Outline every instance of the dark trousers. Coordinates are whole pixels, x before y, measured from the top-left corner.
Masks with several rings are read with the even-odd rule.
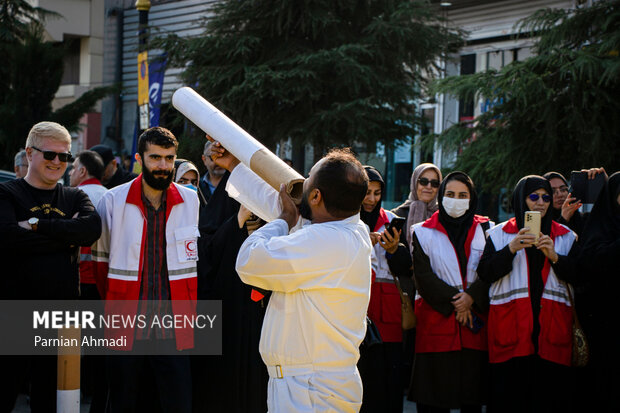
[[[547,361],[535,356],[517,357],[502,363],[491,363],[490,368],[490,378],[491,386],[489,412],[498,413],[563,413],[572,412],[572,396],[575,391],[575,376],[572,368]]]
[[[108,387],[106,377],[102,372],[105,371],[105,356],[98,356],[88,355],[81,358],[81,387],[83,396],[91,396],[91,401],[89,413],[105,413],[108,399]],[[100,296],[95,284],[80,283],[80,300],[100,300]]]
[[[57,356],[1,356],[0,360],[2,371],[0,382],[0,413],[9,413],[13,410],[17,397],[26,382],[30,381],[30,405],[32,413],[52,413],[56,411],[57,373]]]
[[[158,400],[162,412],[191,413],[192,399],[192,386],[189,356],[185,354],[173,355],[123,355],[120,351],[118,355],[111,355],[107,357],[107,367],[110,396],[109,413],[118,413],[143,412],[145,407],[139,396],[147,390],[149,398]],[[145,375],[153,378],[155,388],[145,390],[140,384]],[[162,340],[162,345],[174,348],[176,340]],[[134,342],[134,347],[137,351],[142,344],[139,340]]]
[[[380,412],[402,412],[404,394],[402,384],[402,378],[403,346],[402,342],[386,342],[368,347],[361,347],[360,352],[360,358],[358,366],[363,385],[363,397],[361,413]]]

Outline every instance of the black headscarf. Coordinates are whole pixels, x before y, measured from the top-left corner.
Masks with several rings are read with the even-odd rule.
[[[466,268],[467,260],[465,250],[465,244],[469,230],[472,224],[478,202],[477,193],[473,182],[469,176],[463,172],[455,171],[446,176],[439,187],[438,194],[439,221],[446,230],[449,238],[457,253],[462,274],[466,274]],[[453,218],[447,214],[442,203],[448,182],[455,180],[464,183],[468,188],[470,195],[469,209],[461,216],[457,218]]]
[[[583,236],[583,253],[594,252],[599,244],[614,242],[620,238],[620,207],[617,202],[617,198],[620,193],[620,172],[617,172],[610,176],[598,197],[591,212],[587,226]]]
[[[569,184],[563,175],[557,172],[552,171],[544,174],[543,177],[549,181],[552,179],[556,178],[562,180],[566,186],[569,186]],[[561,208],[557,209],[553,207],[553,203],[551,203],[550,208],[552,219],[557,221],[560,218],[561,214]],[[551,195],[554,196],[553,192]]]
[[[528,265],[528,269],[530,298],[534,323],[532,335],[532,340],[536,350],[538,347],[538,337],[540,330],[539,316],[541,299],[544,287],[542,276],[542,270],[544,265],[545,257],[543,253],[534,246],[525,249]],[[524,177],[517,183],[513,192],[512,204],[518,229],[522,229],[524,225],[524,214],[528,209],[526,202],[526,198],[532,193],[542,188],[551,196],[552,190],[549,181],[541,176],[530,175]],[[541,232],[549,236],[551,228],[552,216],[550,212],[552,205],[550,204],[545,215],[541,219]]]
[[[512,199],[512,203],[518,228],[522,229],[524,225],[524,214],[528,209],[526,202],[526,198],[532,193],[539,189],[544,189],[550,195],[552,195],[552,191],[551,186],[548,180],[540,176],[534,175],[530,175],[521,178],[514,188]],[[552,203],[550,203],[547,213],[541,219],[541,232],[546,235],[550,235],[552,216],[550,210],[552,207]]]
[[[381,207],[381,198],[374,209],[370,212],[366,212],[362,207],[360,211],[360,216],[362,221],[368,226],[370,231],[374,231],[379,215]],[[374,167],[370,166],[364,166],[367,175],[370,183],[374,181],[380,183],[383,197],[384,186],[385,187],[384,181],[381,175]]]

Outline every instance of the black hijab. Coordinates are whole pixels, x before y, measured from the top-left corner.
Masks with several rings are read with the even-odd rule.
[[[469,176],[463,172],[455,171],[446,176],[439,187],[438,194],[439,221],[446,230],[449,238],[457,253],[462,274],[465,275],[466,271],[467,258],[465,250],[465,244],[469,230],[472,224],[478,202],[477,193],[473,182]],[[469,190],[470,196],[469,208],[462,216],[455,218],[448,215],[442,203],[447,185],[450,182],[455,180],[464,183]]]
[[[374,231],[379,215],[381,207],[381,202],[383,195],[385,184],[383,179],[380,173],[373,167],[368,165],[363,167],[364,168],[368,177],[369,182],[379,182],[381,186],[382,196],[381,198],[375,207],[371,212],[366,212],[362,207],[360,211],[360,216],[362,221],[368,226],[370,231]]]
[[[596,251],[598,246],[603,243],[612,243],[620,239],[620,206],[617,202],[618,195],[620,194],[620,172],[617,172],[610,176],[600,193],[592,209],[583,238],[583,253],[592,253]]]
[[[569,184],[562,174],[552,171],[544,174],[543,177],[549,181],[552,179],[556,178],[562,180],[566,186],[569,186]],[[561,208],[557,209],[553,207],[553,203],[551,203],[549,210],[551,213],[552,219],[556,221],[560,218],[561,214]],[[550,195],[554,196],[553,191]]]
[[[514,210],[517,226],[521,230],[524,225],[524,213],[529,209],[526,203],[526,198],[532,193],[539,189],[544,189],[550,196],[553,193],[549,181],[541,176],[533,175],[522,177],[514,188],[512,199],[512,205]],[[549,236],[551,228],[552,215],[550,211],[552,208],[552,203],[550,203],[547,213],[541,219],[541,232]]]

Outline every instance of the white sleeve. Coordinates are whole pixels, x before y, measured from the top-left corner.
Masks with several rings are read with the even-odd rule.
[[[340,277],[344,272],[343,264],[351,261],[341,257],[342,249],[338,245],[339,241],[317,234],[312,225],[307,226],[289,235],[287,223],[281,219],[277,219],[251,234],[243,244],[237,256],[236,269],[242,281],[247,284],[274,291],[290,292],[302,289],[316,288],[320,286],[333,287],[339,285]]]
[[[246,207],[255,214],[264,220],[268,222],[274,221],[281,214],[281,207],[279,199],[279,193],[269,185],[261,178],[245,165],[240,163],[232,171],[226,185],[226,190],[229,196]]]
[[[377,254],[376,254],[374,246],[371,249],[371,270],[376,274],[377,274],[378,268],[379,263],[378,262]]]
[[[110,248],[110,230],[112,223],[112,205],[113,201],[111,196],[106,196],[104,195],[97,204],[96,209],[101,218],[102,228],[102,232],[100,238],[91,246],[93,261],[99,262],[107,264],[109,262]]]

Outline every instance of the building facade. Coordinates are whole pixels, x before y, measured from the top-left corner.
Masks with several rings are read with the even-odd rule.
[[[105,9],[103,0],[32,0],[31,4],[36,7],[40,7],[58,13],[60,17],[48,17],[45,22],[45,40],[52,42],[62,43],[67,51],[65,57],[63,78],[52,105],[53,111],[74,101],[87,91],[103,84],[103,50],[104,36],[103,17]],[[84,115],[80,121],[81,131],[72,135],[73,140],[72,147],[73,152],[77,152],[100,142],[101,128],[101,108],[99,104],[93,111]]]

